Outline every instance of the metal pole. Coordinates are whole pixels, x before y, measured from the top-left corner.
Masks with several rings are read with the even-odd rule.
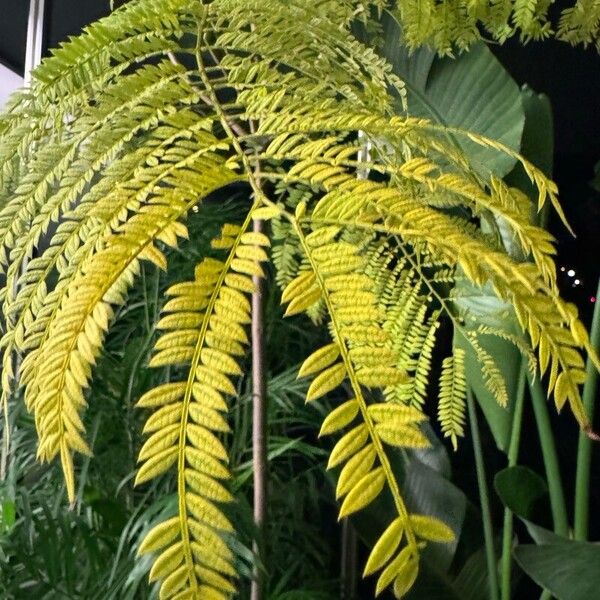
[[[30,0],[26,48],[24,77],[25,85],[29,85],[31,78],[31,72],[41,61],[43,49],[44,20],[45,8],[45,0]]]

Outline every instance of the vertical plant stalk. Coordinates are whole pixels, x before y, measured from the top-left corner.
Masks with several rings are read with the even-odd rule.
[[[263,566],[265,565],[265,533],[267,510],[267,474],[268,470],[267,449],[267,404],[265,380],[264,337],[264,304],[263,300],[264,284],[261,277],[253,276],[255,290],[252,295],[252,321],[251,325],[252,359],[252,395],[253,417],[252,424],[254,495],[254,518],[256,529],[256,538],[253,545],[254,554],[258,562],[251,585],[251,600],[264,600],[266,579]],[[252,229],[256,232],[262,232],[263,224],[261,220],[254,220]]]
[[[472,389],[467,389],[467,404],[472,438],[482,515],[489,586],[490,600],[499,600],[499,590],[498,581],[497,564],[494,546],[494,538],[487,481],[476,410]]]
[[[548,486],[553,522],[554,532],[567,537],[569,528],[566,505],[557,453],[548,411],[545,394],[539,377],[534,379],[529,375],[529,385],[536,422],[538,430]]]
[[[342,522],[341,541],[341,566],[340,575],[341,583],[340,588],[342,600],[355,600],[356,596],[357,577],[358,543],[356,532],[349,519],[345,518]]]
[[[527,376],[527,366],[525,361],[522,361],[520,370],[514,409],[508,453],[508,467],[512,467],[517,464],[520,445],[525,393],[525,387]],[[501,596],[502,600],[510,600],[511,594],[512,556],[513,524],[514,517],[512,511],[507,507],[504,512],[501,566]]]
[[[592,450],[592,441],[585,432],[580,432],[578,445],[576,475],[574,527],[574,539],[582,541],[587,540],[589,523],[589,491]],[[583,391],[583,403],[590,422],[593,423],[595,398],[597,393],[598,373],[591,360],[588,358],[586,368],[586,379]],[[599,281],[591,328],[590,341],[593,348],[598,351],[600,344],[600,281]]]

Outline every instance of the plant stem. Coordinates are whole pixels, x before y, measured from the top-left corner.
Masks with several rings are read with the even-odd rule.
[[[259,564],[255,571],[251,586],[251,600],[263,600],[265,596],[264,550],[265,544],[265,528],[267,508],[267,473],[268,469],[266,440],[267,416],[265,381],[264,346],[263,289],[263,282],[261,277],[253,276],[255,290],[252,295],[252,322],[251,326],[252,346],[253,434],[254,500],[254,517],[256,528],[256,538],[252,548]],[[254,220],[253,227],[254,232],[262,232],[262,221]]]
[[[567,512],[558,458],[543,388],[539,377],[534,379],[529,375],[529,385],[536,422],[538,430],[548,486],[554,528],[554,532],[560,535],[567,536],[569,528]]]
[[[342,522],[341,549],[341,600],[355,600],[356,596],[357,574],[357,537],[354,528],[348,518],[344,518]]]
[[[520,444],[524,403],[527,368],[525,361],[522,361],[520,370],[514,409],[508,453],[508,467],[516,466],[518,459]],[[504,512],[503,533],[501,565],[501,596],[502,600],[510,600],[511,592],[512,552],[513,530],[513,521],[514,519],[512,511],[507,507]]]
[[[589,492],[592,446],[592,441],[585,432],[580,430],[577,457],[575,497],[574,534],[575,540],[586,541],[588,536],[589,514]],[[594,413],[594,407],[597,390],[598,372],[591,359],[588,357],[586,368],[586,379],[583,391],[583,403],[590,422],[593,423]],[[592,347],[597,351],[600,346],[600,294],[600,281],[599,281],[591,328],[590,341]]]
[[[467,392],[467,401],[470,425],[472,436],[479,492],[482,515],[486,555],[489,584],[490,600],[498,600],[499,596],[497,565],[494,546],[493,528],[491,514],[489,496],[484,462],[475,403],[472,392],[469,388]]]

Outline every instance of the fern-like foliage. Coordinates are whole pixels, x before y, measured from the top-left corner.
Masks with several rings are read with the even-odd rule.
[[[457,276],[477,287],[488,286],[514,309],[560,409],[567,402],[583,428],[589,427],[578,389],[585,376],[582,349],[598,363],[574,307],[558,297],[551,236],[529,223],[525,197],[495,177],[484,177],[449,140],[448,132],[518,159],[539,191],[539,208],[549,201],[561,214],[555,185],[513,151],[480,136],[393,113],[397,100],[405,98],[404,86],[387,62],[353,35],[355,19],[367,18],[372,3],[353,0],[133,0],[59,49],[36,70],[30,87],[16,95],[0,119],[0,265],[2,269],[2,393],[5,401],[21,385],[38,430],[40,459],[60,457],[70,501],[75,497],[76,454],[89,454],[83,425],[89,384],[107,332],[144,260],[167,270],[166,249],[188,234],[184,222],[189,211],[212,194],[242,184],[253,198],[242,225],[225,225],[215,247],[225,252],[224,259],[206,258],[197,266],[195,279],[170,288],[152,365],[170,365],[171,380],[141,397],[139,404],[155,411],[145,425],[150,436],[140,452],[139,484],[173,469],[177,480],[178,514],[152,529],[140,551],[158,552],[151,576],[162,580],[161,598],[228,598],[235,592],[233,557],[226,540],[232,527],[226,515],[227,450],[220,435],[227,431],[227,396],[235,396],[234,378],[240,374],[238,359],[244,352],[253,276],[261,276],[269,239],[248,229],[253,219],[274,220],[275,261],[288,315],[304,312],[328,324],[332,341],[306,360],[300,374],[313,376],[308,401],[346,385],[351,397],[334,410],[323,425],[322,434],[344,433],[333,449],[329,466],[341,468],[338,485],[342,517],[356,512],[384,494],[391,495],[397,513],[372,550],[365,573],[378,573],[377,592],[391,585],[400,598],[418,575],[420,550],[427,541],[449,541],[448,526],[425,515],[410,515],[389,457],[394,447],[425,447],[429,441],[421,430],[437,328],[444,318],[459,332],[464,325],[448,296]],[[460,352],[445,363],[439,417],[453,441],[462,431]],[[505,331],[467,330],[497,401],[506,402],[498,369],[478,346],[480,337]],[[527,262],[518,262],[479,223],[502,220]],[[532,353],[526,342],[512,336],[524,353]]]
[[[156,409],[143,430],[151,434],[140,451],[139,458],[142,463],[136,479],[136,485],[159,476],[175,464],[177,471],[178,515],[156,526],[148,534],[140,548],[141,553],[161,550],[150,574],[150,580],[162,578],[161,598],[180,597],[224,598],[235,589],[228,577],[235,576],[232,552],[223,541],[220,532],[233,532],[233,527],[218,505],[233,499],[221,482],[229,478],[226,449],[217,435],[230,429],[222,413],[227,411],[226,395],[234,395],[236,390],[231,378],[242,374],[236,358],[243,355],[247,337],[243,327],[250,321],[250,303],[246,296],[253,291],[252,275],[263,275],[260,263],[268,258],[263,248],[270,241],[260,233],[248,231],[249,217],[242,226],[224,225],[221,237],[212,244],[228,252],[225,261],[206,258],[196,268],[194,281],[174,285],[166,292],[170,299],[164,307],[164,315],[156,327],[165,331],[156,343],[151,366],[184,367],[184,379],[163,384],[147,393],[138,401],[138,406]]]
[[[411,374],[409,381],[385,388],[384,393],[388,400],[410,404],[422,409],[428,390],[429,379],[437,333],[442,317],[440,307],[432,308],[434,299],[430,291],[424,283],[419,268],[429,269],[430,275],[426,282],[433,287],[440,281],[443,271],[436,272],[437,265],[420,265],[421,258],[419,252],[399,246],[383,245],[376,240],[374,244],[375,250],[369,261],[368,271],[372,273],[377,282],[377,295],[380,307],[385,315],[383,326],[389,334],[396,355],[397,367]],[[446,272],[447,281],[453,281],[452,272]]]
[[[405,371],[396,367],[396,357],[388,336],[380,323],[382,314],[378,307],[372,281],[365,273],[365,261],[356,245],[335,239],[341,230],[334,226],[326,226],[307,234],[298,228],[298,234],[310,266],[286,287],[281,298],[288,303],[287,315],[291,315],[306,309],[321,298],[326,306],[334,341],[311,355],[303,364],[299,372],[301,376],[316,375],[307,392],[307,401],[312,401],[330,392],[347,380],[354,396],[336,408],[323,422],[320,435],[328,435],[350,427],[332,449],[328,468],[341,467],[335,495],[341,500],[340,517],[345,517],[369,505],[387,488],[393,499],[397,515],[374,548],[365,569],[365,576],[380,571],[376,589],[377,596],[393,582],[395,594],[401,597],[411,587],[418,573],[419,555],[423,540],[432,539],[440,542],[423,530],[429,527],[442,532],[444,541],[453,538],[451,530],[434,519],[422,517],[424,528],[415,527],[402,498],[385,446],[420,448],[429,446],[429,442],[417,425],[425,418],[423,413],[402,403],[382,402],[368,403],[364,389],[375,390],[397,385],[408,378]],[[403,537],[407,543],[401,547]]]
[[[415,47],[425,44],[430,45],[442,53],[452,53],[454,49],[463,50],[481,38],[480,26],[497,41],[502,42],[516,34],[524,41],[545,39],[552,36],[572,44],[594,44],[600,51],[600,6],[596,0],[577,0],[563,10],[557,23],[553,24],[548,13],[550,3],[545,0],[499,0],[476,2],[439,3],[434,0],[397,0],[394,5],[409,45]]]
[[[462,436],[464,432],[466,389],[466,382],[464,358],[464,350],[456,349],[453,355],[444,359],[440,379],[439,419],[444,436],[450,438],[455,449],[457,448],[457,438]]]

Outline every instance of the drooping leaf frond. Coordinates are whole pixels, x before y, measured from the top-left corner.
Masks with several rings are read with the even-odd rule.
[[[242,373],[237,360],[243,353],[247,338],[243,327],[250,321],[250,303],[246,296],[253,291],[252,275],[262,275],[261,264],[267,257],[264,247],[270,243],[264,235],[246,230],[251,221],[250,214],[242,226],[224,225],[221,236],[213,245],[228,252],[226,260],[204,259],[196,268],[194,281],[177,284],[169,288],[163,316],[157,327],[165,332],[156,343],[150,366],[185,367],[185,377],[181,380],[171,381],[149,391],[138,401],[138,406],[156,409],[143,430],[151,434],[140,452],[139,459],[142,463],[136,479],[137,485],[160,475],[175,465],[177,472],[178,515],[150,530],[139,552],[161,551],[150,574],[151,579],[162,579],[161,598],[181,594],[187,597],[227,598],[235,589],[228,579],[235,575],[232,553],[219,534],[234,531],[219,505],[232,499],[221,481],[230,477],[227,467],[227,451],[217,435],[230,429],[222,414],[228,410],[225,396],[236,394],[232,379]]]
[[[440,394],[438,416],[444,436],[450,438],[454,448],[457,449],[457,439],[464,435],[466,389],[466,382],[464,358],[464,350],[457,348],[452,355],[444,360],[440,380]]]
[[[436,285],[435,276],[437,265],[421,264],[423,257],[417,249],[408,250],[402,247],[395,247],[390,244],[382,244],[376,240],[373,244],[375,250],[369,262],[368,270],[377,279],[377,295],[380,307],[385,315],[383,326],[389,335],[396,354],[397,366],[411,375],[409,381],[385,389],[384,394],[388,400],[410,404],[422,409],[426,397],[437,331],[440,325],[442,312],[439,308],[432,309],[433,298],[430,290],[425,286],[420,269],[429,269],[431,278],[428,285]],[[452,275],[447,273],[448,281],[452,281]]]
[[[420,543],[426,537],[415,530],[401,494],[398,482],[392,469],[386,446],[422,448],[430,444],[418,426],[425,416],[419,411],[401,403],[369,402],[365,390],[382,390],[407,380],[407,373],[396,366],[397,359],[389,336],[381,326],[382,315],[373,292],[373,282],[365,273],[365,260],[356,245],[336,239],[341,229],[334,226],[325,226],[305,235],[301,229],[296,230],[310,266],[287,286],[282,297],[288,304],[287,315],[305,310],[318,299],[322,298],[329,316],[334,342],[316,351],[305,361],[300,370],[300,376],[316,375],[307,393],[307,401],[312,401],[332,391],[348,380],[353,397],[336,408],[323,422],[320,435],[336,433],[350,427],[333,448],[328,464],[329,468],[341,467],[336,494],[341,500],[340,519],[371,505],[386,488],[392,496],[398,516],[390,525],[397,532],[392,543],[388,539],[389,531],[384,532],[378,543],[387,547],[381,555],[376,545],[364,574],[380,573],[376,590],[377,595],[393,583],[395,591],[410,589],[418,572]],[[399,549],[403,533],[407,544]],[[454,535],[449,531],[446,535],[450,540]],[[435,525],[435,519],[427,518]]]

